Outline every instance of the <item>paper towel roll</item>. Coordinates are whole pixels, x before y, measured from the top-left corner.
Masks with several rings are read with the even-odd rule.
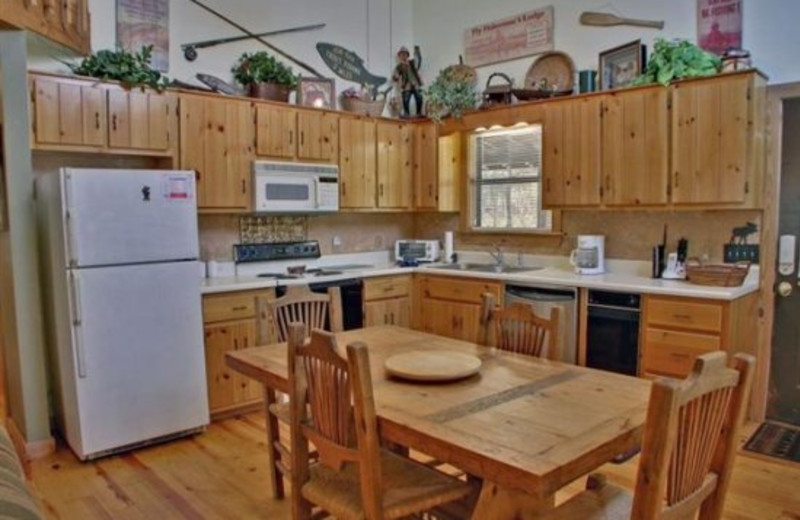
[[[451,231],[446,231],[444,237],[444,260],[446,263],[450,263],[453,261],[454,253],[454,233]]]

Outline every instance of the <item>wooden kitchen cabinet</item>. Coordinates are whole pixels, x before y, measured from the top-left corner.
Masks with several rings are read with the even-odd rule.
[[[671,137],[672,143],[671,154],[672,170],[671,181],[672,203],[676,205],[717,205],[739,207],[746,205],[756,207],[759,203],[764,164],[765,89],[766,81],[757,71],[721,75],[706,79],[678,82],[670,87],[672,106]]]
[[[688,375],[697,356],[716,350],[724,350],[731,354],[741,352],[756,354],[757,340],[753,335],[757,325],[757,312],[758,294],[754,293],[732,301],[728,301],[649,295],[643,296],[642,332],[640,362],[640,375],[649,377],[662,376],[682,378]]]
[[[308,109],[298,111],[297,124],[298,139],[297,158],[302,161],[316,161],[332,163],[337,163],[338,139],[338,116],[332,112]]]
[[[176,110],[176,98],[173,94],[160,93],[138,89],[127,90],[120,88],[108,90],[108,143],[110,148],[161,151],[170,150],[173,145],[172,141],[177,138],[174,126]]]
[[[414,209],[428,211],[455,212],[460,210],[460,179],[462,174],[461,133],[454,133],[447,136],[439,136],[437,124],[431,122],[414,125],[414,163],[413,167],[414,179]]]
[[[34,131],[33,132],[33,147],[39,148],[43,145],[60,145],[98,147],[102,148],[106,145],[107,127],[106,91],[88,82],[63,80],[49,77],[33,76],[31,82]]]
[[[502,306],[502,285],[491,281],[458,277],[422,275],[417,281],[419,298],[417,322],[423,331],[435,334],[477,343],[484,341],[484,325],[481,321],[482,300],[481,295],[485,293],[493,294],[496,302]]]
[[[257,103],[255,107],[256,119],[256,154],[260,157],[269,157],[281,159],[293,159],[297,153],[297,112],[294,108],[278,106],[273,104]]]
[[[254,134],[252,107],[248,101],[219,98],[201,95],[182,95],[180,100],[181,106],[180,133],[181,137],[180,156],[180,168],[197,171],[198,210],[212,212],[246,212],[251,206],[251,186]]]
[[[365,326],[394,325],[405,327],[411,327],[411,301],[412,287],[411,276],[405,275],[372,278],[364,279],[364,320]]]
[[[34,149],[58,151],[68,151],[161,156],[172,156],[175,152],[178,131],[177,114],[177,98],[174,94],[138,89],[127,90],[116,84],[69,78],[40,75],[31,75],[31,88],[33,134],[32,145]]]
[[[599,206],[601,201],[600,183],[601,143],[601,118],[602,96],[595,95],[573,99],[554,101],[545,106],[543,133],[543,172],[544,190],[543,205],[547,208],[593,206]]]
[[[32,31],[51,41],[64,46],[81,55],[88,55],[91,51],[91,38],[89,4],[89,0],[1,0],[0,5],[0,24],[4,27],[12,27]]]
[[[412,205],[413,181],[413,129],[411,124],[377,121],[377,204],[378,208],[403,209],[409,209]]]
[[[361,117],[342,116],[339,120],[339,155],[340,177],[340,208],[345,209],[368,209],[376,207],[376,196],[377,168],[376,157],[377,147],[376,126],[374,120]]]
[[[669,121],[668,90],[660,85],[648,87],[621,90],[610,93],[602,98],[602,203],[607,206],[643,206],[664,205],[668,204],[669,172]]]
[[[269,343],[272,337],[272,321],[267,314],[267,302],[275,299],[274,289],[257,291],[248,291],[207,295],[203,299],[204,332],[209,406],[212,418],[219,418],[234,412],[251,408],[261,403],[262,397],[261,384],[234,371],[228,367],[225,358],[226,353]]]

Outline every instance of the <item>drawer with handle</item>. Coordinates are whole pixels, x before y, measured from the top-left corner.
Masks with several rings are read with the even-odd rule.
[[[459,277],[427,277],[423,280],[422,287],[422,291],[425,298],[429,298],[443,300],[448,300],[461,303],[469,303],[478,304],[482,303],[481,295],[485,293],[490,293],[494,295],[496,301],[499,305],[501,294],[501,285],[497,283],[486,282],[475,280],[470,280]]]
[[[720,349],[721,341],[719,336],[662,330],[648,327],[645,332],[645,339],[641,362],[643,374],[656,374],[682,378],[688,375],[697,356]]]
[[[409,276],[405,275],[395,276],[366,279],[364,280],[363,295],[364,301],[370,301],[408,296],[411,290],[411,280]]]
[[[723,308],[720,303],[656,297],[648,297],[646,301],[646,325],[672,328],[687,329],[717,333],[721,333],[723,322]]]
[[[245,293],[241,294],[208,295],[203,298],[203,318],[205,323],[252,318],[256,315],[256,299],[252,293]]]

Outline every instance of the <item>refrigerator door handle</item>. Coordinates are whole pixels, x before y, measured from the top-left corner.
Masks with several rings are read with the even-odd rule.
[[[71,176],[68,171],[64,177],[64,184],[63,188],[64,196],[64,221],[66,240],[66,245],[67,265],[73,267],[77,265],[75,257],[75,250],[76,250],[73,225],[72,222],[73,207],[71,197]]]
[[[73,308],[72,317],[72,326],[74,342],[75,358],[79,378],[87,378],[86,366],[82,340],[82,322],[80,312],[82,306],[77,275],[74,271],[71,271],[69,276],[70,284],[71,303]]]

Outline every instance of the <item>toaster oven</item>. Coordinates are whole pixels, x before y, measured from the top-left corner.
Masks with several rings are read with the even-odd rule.
[[[395,246],[395,261],[435,262],[439,261],[440,255],[440,245],[438,240],[397,240]]]

